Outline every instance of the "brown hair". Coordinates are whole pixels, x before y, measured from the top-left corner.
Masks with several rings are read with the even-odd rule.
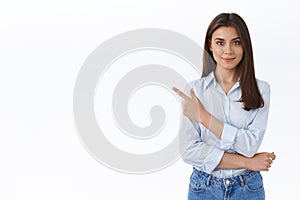
[[[239,35],[244,52],[243,57],[237,67],[237,71],[240,79],[240,85],[242,93],[241,97],[238,101],[243,103],[244,109],[248,111],[252,109],[256,109],[264,106],[264,102],[258,87],[255,76],[252,45],[249,32],[246,24],[242,18],[238,15],[234,13],[222,13],[215,17],[210,24],[207,30],[204,47],[205,50],[203,56],[203,68],[202,77],[207,76],[208,74],[216,69],[216,63],[210,50],[210,43],[212,36],[213,32],[217,29],[222,26],[229,27],[234,27]]]

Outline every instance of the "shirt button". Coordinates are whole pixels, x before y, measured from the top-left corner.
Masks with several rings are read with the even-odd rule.
[[[225,184],[228,185],[230,184],[230,180],[225,180]]]

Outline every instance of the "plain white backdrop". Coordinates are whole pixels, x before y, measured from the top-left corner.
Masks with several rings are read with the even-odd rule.
[[[299,23],[300,13],[296,1],[263,1],[255,0],[247,2],[241,1],[207,1],[189,0],[185,1],[163,0],[116,0],[94,1],[70,1],[66,0],[42,1],[32,0],[18,1],[0,1],[0,90],[1,94],[0,115],[0,153],[1,157],[0,170],[0,199],[37,200],[70,199],[74,200],[125,199],[135,200],[172,199],[180,200],[186,198],[191,167],[180,160],[171,166],[155,173],[144,175],[132,175],[119,173],[100,164],[83,147],[76,131],[72,113],[74,83],[78,73],[85,59],[98,45],[117,34],[139,28],[160,28],[172,30],[184,34],[202,46],[207,26],[216,15],[222,12],[235,12],[241,15],[248,25],[252,39],[257,77],[270,82],[272,91],[270,114],[268,128],[260,151],[274,151],[278,156],[269,172],[263,172],[267,199],[294,199],[298,196],[299,180],[300,176],[298,172],[299,132],[298,104],[300,100],[300,85],[297,80],[300,72],[299,59],[300,34]]]

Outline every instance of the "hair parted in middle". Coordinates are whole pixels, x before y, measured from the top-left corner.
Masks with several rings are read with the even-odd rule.
[[[237,67],[238,75],[240,79],[240,85],[242,93],[241,98],[237,101],[243,102],[244,109],[248,111],[252,109],[256,109],[264,106],[264,102],[258,87],[256,80],[254,66],[253,53],[251,40],[248,28],[245,22],[238,14],[234,13],[222,13],[215,17],[210,24],[207,30],[205,40],[203,58],[203,66],[202,77],[207,76],[210,72],[215,71],[216,67],[216,62],[213,57],[212,51],[210,49],[211,42],[212,36],[215,30],[222,26],[225,27],[234,27],[236,30],[240,38],[241,44],[243,48],[243,57]]]

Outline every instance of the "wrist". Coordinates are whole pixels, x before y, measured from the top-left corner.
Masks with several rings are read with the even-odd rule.
[[[243,157],[244,158],[243,161],[243,165],[242,163],[243,168],[248,169],[252,168],[250,167],[251,163],[250,165],[251,158]]]
[[[210,113],[209,113],[204,109],[200,109],[200,114],[199,119],[198,119],[200,123],[204,125],[208,123],[209,123],[211,116],[210,118]]]

